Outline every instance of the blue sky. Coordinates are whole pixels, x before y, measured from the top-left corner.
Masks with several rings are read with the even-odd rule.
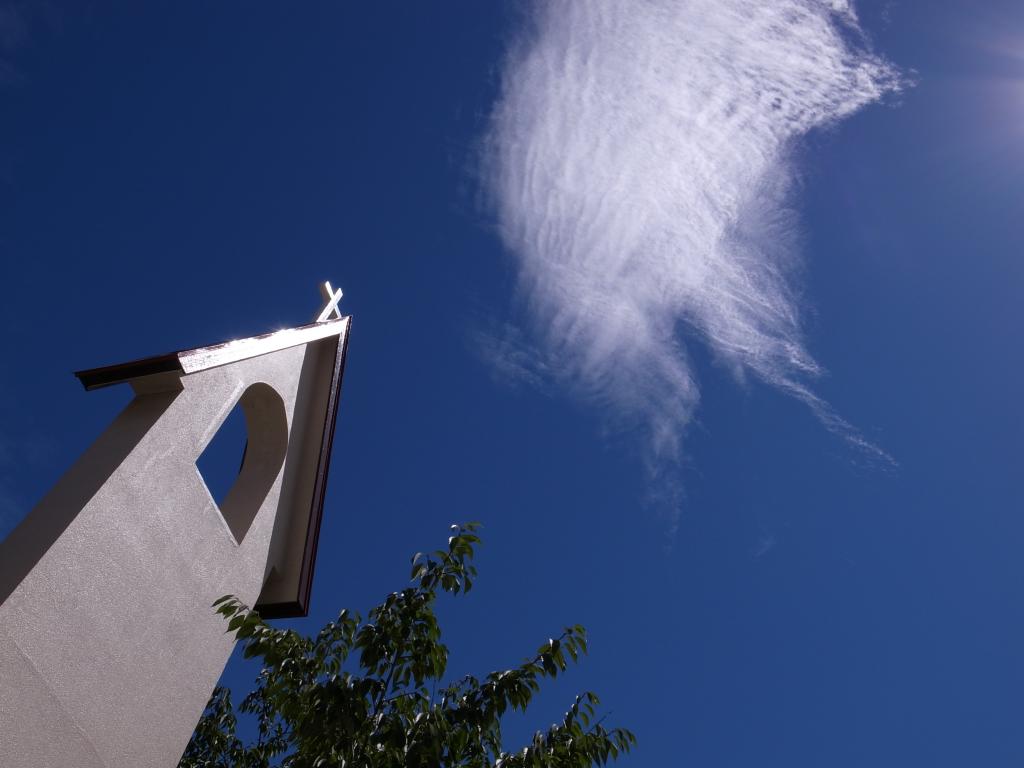
[[[509,729],[510,742],[553,720],[579,688],[597,689],[614,721],[636,730],[641,745],[625,764],[715,766],[1012,766],[1024,761],[1024,506],[1020,484],[1024,201],[1024,6],[1014,2],[858,2],[858,24],[812,3],[723,1],[641,5],[636,12],[599,14],[583,5],[393,4],[0,5],[0,318],[5,348],[0,403],[0,534],[8,532],[130,397],[118,388],[85,394],[70,371],[305,323],[318,308],[317,281],[340,283],[354,323],[311,616],[297,625],[311,630],[345,606],[364,609],[403,582],[410,553],[442,541],[450,522],[479,518],[485,524],[480,581],[469,598],[442,605],[454,674],[514,664],[565,623],[583,623],[591,633],[591,657]],[[232,661],[226,679],[244,687],[253,671]]]

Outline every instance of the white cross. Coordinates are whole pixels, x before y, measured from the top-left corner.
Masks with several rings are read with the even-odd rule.
[[[342,317],[338,304],[342,298],[343,294],[341,288],[334,290],[329,281],[325,281],[321,286],[320,290],[326,304],[315,321],[318,322],[323,322],[329,319],[338,319]]]

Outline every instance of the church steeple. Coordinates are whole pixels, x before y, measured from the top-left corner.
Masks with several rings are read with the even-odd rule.
[[[269,618],[307,614],[351,319],[337,310],[342,293],[325,285],[327,304],[314,323],[271,333],[75,373],[87,389],[129,382],[135,398],[0,546],[0,705],[0,712],[11,718],[0,741],[1,765],[175,766],[233,647],[210,603],[224,594],[235,594]],[[195,463],[236,404],[244,412],[248,442],[238,477],[219,506]],[[45,742],[26,741],[34,731],[54,734]]]

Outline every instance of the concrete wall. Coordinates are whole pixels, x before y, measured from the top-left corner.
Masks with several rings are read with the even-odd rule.
[[[233,647],[225,622],[210,609],[213,600],[229,592],[254,605],[269,572],[268,560],[292,418],[306,347],[299,346],[182,377],[164,374],[135,381],[136,398],[0,547],[0,767],[9,768],[175,767]],[[241,477],[224,504],[230,523],[216,506],[194,464],[243,393],[250,443]]]

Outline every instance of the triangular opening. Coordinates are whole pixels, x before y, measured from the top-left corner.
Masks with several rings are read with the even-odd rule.
[[[239,476],[244,459],[247,442],[247,431],[245,417],[240,403],[236,403],[216,434],[196,462],[205,483],[218,507],[222,507],[227,495]]]
[[[283,400],[273,388],[263,382],[248,387],[198,459],[196,466],[237,543],[241,543],[279,475],[286,455],[288,442],[288,423]]]

